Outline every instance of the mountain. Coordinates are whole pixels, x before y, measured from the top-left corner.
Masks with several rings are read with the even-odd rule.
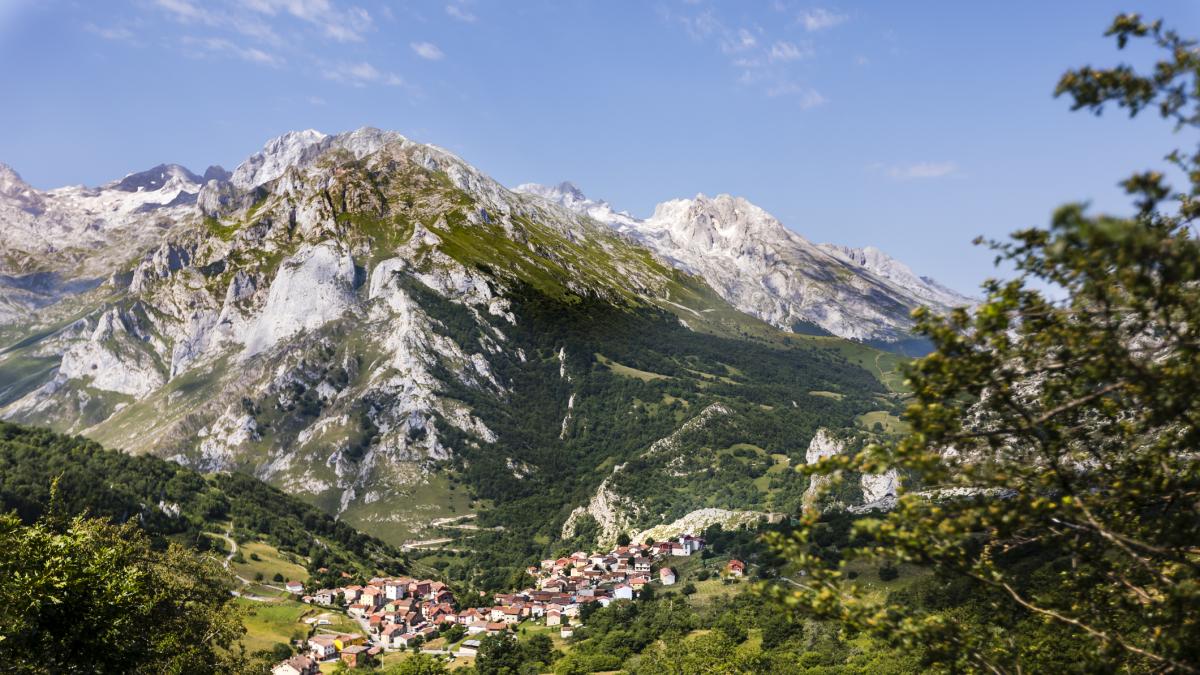
[[[814,245],[744,198],[723,195],[674,200],[658,204],[652,216],[642,221],[612,208],[607,202],[589,199],[571,182],[552,187],[525,183],[514,190],[534,195],[605,223],[643,243],[678,268],[697,275],[736,308],[784,330],[819,330],[850,339],[891,343],[907,339],[913,324],[909,313],[919,305],[941,312],[975,302],[925,277],[917,277],[909,268],[873,247],[856,249],[826,244]]]
[[[5,182],[0,271],[9,284],[37,288],[38,298],[13,304],[0,333],[0,417],[79,434],[127,452],[167,458],[201,472],[240,472],[260,479],[390,543],[454,540],[465,556],[449,562],[460,577],[501,588],[510,573],[551,548],[669,524],[696,512],[741,511],[740,520],[798,509],[807,481],[796,469],[820,428],[867,434],[900,410],[900,356],[841,338],[785,332],[727,302],[742,277],[721,277],[700,250],[706,228],[715,251],[749,251],[747,266],[799,250],[841,273],[780,266],[780,277],[819,291],[821,277],[891,289],[894,283],[808,244],[750,205],[731,198],[665,204],[655,218],[622,230],[539,195],[510,191],[446,150],[373,128],[344,133],[292,132],[272,140],[229,173],[211,168],[201,180],[184,168],[166,165],[95,188],[36,191],[11,176]],[[826,290],[821,297],[864,299],[848,290]],[[670,259],[658,247],[691,241]]]
[[[16,322],[31,311],[96,287],[117,267],[128,261],[129,253],[152,246],[184,215],[191,211],[205,179],[226,176],[221,167],[211,167],[202,179],[178,164],[161,165],[97,187],[73,186],[42,192],[30,186],[11,168],[0,163],[0,274],[0,325]]]

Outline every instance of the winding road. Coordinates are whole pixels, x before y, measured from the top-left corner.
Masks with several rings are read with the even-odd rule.
[[[230,535],[232,532],[232,525],[225,533],[209,533],[213,536],[223,539],[229,547],[229,552],[223,562],[224,567],[231,572],[235,578],[245,586],[249,586],[252,584],[257,584],[264,587],[287,592],[286,589],[276,587],[252,581],[242,577],[233,571],[231,564],[233,556],[237,553],[238,549],[237,543]],[[262,602],[272,602],[279,599],[246,593],[238,590],[231,590],[232,595],[253,601]]]

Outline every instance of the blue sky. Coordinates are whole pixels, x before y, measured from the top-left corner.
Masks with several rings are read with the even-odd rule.
[[[1161,16],[1187,33],[1200,34],[1200,3],[1191,0],[1116,4],[1105,0],[1003,2],[605,1],[444,0],[406,3],[375,0],[0,0],[0,130],[0,158],[41,189],[75,183],[98,184],[162,162],[178,162],[198,171],[215,162],[231,168],[273,136],[302,127],[334,132],[371,124],[449,148],[507,185],[572,179],[589,194],[645,217],[659,201],[703,192],[743,194],[813,241],[879,246],[922,272],[965,291],[993,272],[990,254],[969,244],[976,234],[997,237],[1019,227],[1043,224],[1056,204],[1089,199],[1100,209],[1121,212],[1127,205],[1114,184],[1132,170],[1157,166],[1168,149],[1197,141],[1174,136],[1162,121],[1076,113],[1050,95],[1060,73],[1069,66],[1146,60],[1144,51],[1121,55],[1101,33],[1118,10]]]

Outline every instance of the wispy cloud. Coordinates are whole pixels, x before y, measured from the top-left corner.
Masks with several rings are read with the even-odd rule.
[[[846,21],[849,17],[843,14],[837,14],[821,7],[802,11],[797,18],[807,31],[812,32],[820,31],[832,28]]]
[[[477,16],[468,8],[468,3],[461,0],[456,0],[445,5],[445,12],[451,17],[459,21],[470,23],[477,21]]]
[[[283,65],[284,60],[280,57],[257,48],[239,45],[227,39],[214,37],[200,38],[186,36],[181,39],[181,44],[186,48],[190,48],[193,55],[205,56],[211,55],[231,57],[257,64],[275,67]]]
[[[410,44],[411,49],[420,57],[427,60],[431,60],[435,61],[443,58],[444,54],[440,48],[429,42],[414,42]]]
[[[231,30],[275,44],[282,42],[273,23],[283,18],[290,18],[317,30],[324,36],[340,42],[360,42],[373,27],[373,20],[367,10],[357,6],[340,7],[331,0],[228,0],[200,3],[193,0],[153,0],[154,4],[178,22]]]
[[[323,77],[332,81],[357,87],[364,87],[370,84],[381,84],[391,86],[404,86],[404,80],[396,74],[381,71],[367,61],[353,63],[342,63],[325,68],[322,73]]]
[[[134,37],[134,31],[122,26],[104,27],[89,23],[84,26],[84,29],[106,40],[119,41],[131,41]]]
[[[338,7],[330,0],[239,0],[241,5],[247,9],[270,17],[287,15],[317,27],[327,36],[335,40],[344,42],[361,41],[365,33],[373,27],[373,20],[367,10],[357,6],[350,6],[343,9]]]
[[[897,180],[912,180],[941,178],[957,174],[960,168],[954,161],[923,161],[910,164],[900,165],[887,165],[880,163],[871,164],[868,168],[882,172],[890,178]]]
[[[779,33],[790,25],[786,20],[781,25],[764,27],[753,23],[741,25],[729,22],[718,13],[718,7],[701,0],[695,0],[678,9],[665,8],[660,11],[666,20],[682,27],[692,40],[712,45],[729,58],[729,64],[738,70],[737,80],[741,85],[758,89],[769,98],[795,97],[801,109],[811,109],[826,103],[827,99],[814,88],[805,85],[794,67],[795,63],[815,56],[816,52],[811,42],[789,39]],[[773,8],[791,15],[794,10],[787,7],[781,0]]]
[[[799,46],[789,41],[776,41],[771,47],[768,56],[768,61],[781,63],[808,58],[814,55],[814,51],[811,45],[807,45]]]
[[[745,28],[741,28],[735,31],[730,31],[721,39],[720,44],[722,52],[729,54],[741,53],[752,49],[756,47],[758,43],[757,39],[751,31]]]

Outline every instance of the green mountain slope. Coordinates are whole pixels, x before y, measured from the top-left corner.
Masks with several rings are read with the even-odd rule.
[[[45,430],[0,422],[0,511],[14,511],[26,522],[33,522],[51,510],[61,515],[85,514],[119,523],[134,521],[160,544],[173,540],[206,551],[227,531],[243,541],[261,541],[271,549],[289,555],[313,577],[326,576],[325,568],[368,576],[383,570],[400,574],[408,563],[400,551],[341,522],[299,500],[246,475],[231,473],[205,476],[180,465],[149,456],[134,456],[105,448],[87,439],[62,435]]]

